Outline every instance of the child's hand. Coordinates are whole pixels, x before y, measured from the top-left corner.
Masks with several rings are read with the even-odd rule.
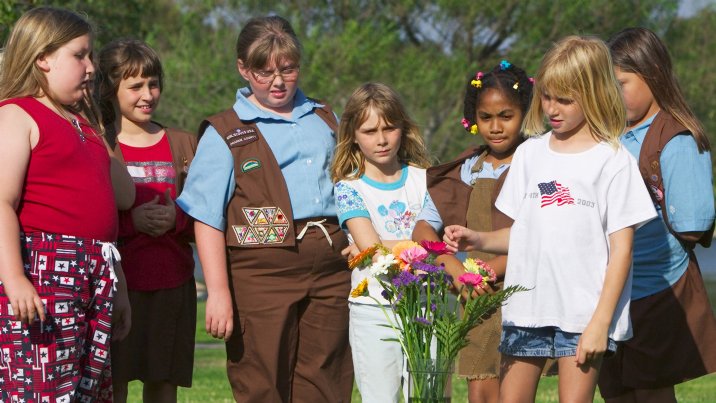
[[[603,326],[599,326],[589,323],[580,337],[578,343],[576,354],[576,363],[580,366],[587,364],[599,363],[607,349],[608,332],[608,328]]]
[[[37,317],[44,322],[45,320],[45,309],[39,296],[36,290],[32,284],[23,274],[14,278],[8,278],[3,281],[6,294],[11,304],[15,320],[19,320],[22,324],[30,324]]]
[[[114,297],[112,321],[112,341],[121,341],[128,335],[131,328],[131,307],[128,296],[128,293],[125,280],[123,275],[118,275],[117,286],[117,292]]]
[[[227,342],[231,336],[234,328],[233,317],[232,299],[228,289],[224,292],[213,292],[209,289],[206,305],[206,318],[205,322],[206,332],[215,338],[222,339]]]
[[[471,251],[479,248],[479,237],[478,233],[465,227],[457,225],[450,225],[445,228],[443,239],[447,246],[448,250],[454,253],[458,251]]]
[[[171,196],[170,190],[166,189],[164,196],[164,204],[157,204],[157,208],[152,208],[147,211],[147,216],[152,222],[154,230],[152,236],[157,237],[166,233],[176,227],[176,206],[174,201]]]
[[[360,251],[355,244],[349,244],[348,246],[341,251],[341,255],[348,260],[352,259],[360,253]]]

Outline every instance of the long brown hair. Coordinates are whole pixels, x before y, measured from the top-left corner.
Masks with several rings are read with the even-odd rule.
[[[401,129],[401,144],[397,155],[399,162],[424,168],[430,167],[431,162],[424,141],[417,126],[408,114],[398,94],[387,85],[380,83],[366,83],[357,88],[350,97],[341,118],[335,154],[331,168],[331,175],[334,182],[347,178],[354,179],[359,178],[365,173],[365,158],[355,141],[355,133],[367,118],[369,111],[373,110],[389,124]]]
[[[4,99],[27,96],[39,97],[45,95],[59,110],[63,107],[58,101],[52,98],[45,75],[36,62],[42,56],[51,54],[64,45],[74,39],[84,35],[93,35],[93,30],[91,24],[79,15],[69,10],[51,7],[39,7],[28,11],[21,16],[15,24],[5,44],[0,72],[0,99]],[[99,131],[101,127],[99,111],[88,89],[82,100],[75,105],[64,105],[81,114]]]
[[[685,99],[677,79],[673,71],[670,55],[665,45],[655,33],[645,28],[628,28],[619,32],[610,38],[608,42],[614,65],[623,71],[636,74],[642,78],[648,86],[661,110],[669,114],[690,131],[696,141],[700,151],[705,151],[710,149],[709,141],[700,122],[694,114]]]

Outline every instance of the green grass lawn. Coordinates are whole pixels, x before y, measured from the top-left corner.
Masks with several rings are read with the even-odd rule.
[[[178,399],[181,402],[232,402],[233,400],[225,371],[225,355],[223,344],[208,336],[204,330],[204,303],[199,303],[197,315],[197,328],[196,339],[198,347],[195,356],[193,384],[192,388],[179,388]],[[676,387],[677,398],[680,403],[715,401],[716,397],[716,373],[707,376],[681,384]],[[541,379],[537,396],[537,402],[558,402],[557,377],[550,377]],[[456,378],[453,381],[453,402],[458,403],[467,402],[467,394],[465,382]],[[130,384],[129,401],[134,402],[141,401],[141,383],[134,382]],[[708,281],[707,286],[711,300],[712,306],[716,312],[716,281]],[[360,396],[354,388],[352,403],[357,403],[361,402]],[[595,402],[604,402],[596,393]]]

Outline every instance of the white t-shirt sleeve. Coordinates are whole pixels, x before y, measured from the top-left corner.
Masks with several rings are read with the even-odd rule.
[[[620,161],[620,168],[609,183],[607,190],[607,201],[606,228],[608,234],[630,226],[637,228],[656,217],[656,212],[643,179],[639,171],[637,161],[623,148],[619,149],[617,157]]]

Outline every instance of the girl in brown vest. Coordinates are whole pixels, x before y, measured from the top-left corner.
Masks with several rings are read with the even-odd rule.
[[[620,82],[627,111],[627,128],[620,140],[639,161],[639,167],[659,214],[658,218],[638,229],[634,237],[632,298],[630,309],[634,337],[620,345],[616,357],[604,361],[599,382],[600,392],[607,402],[675,402],[674,385],[716,371],[716,320],[710,306],[693,248],[697,242],[709,246],[713,233],[714,207],[710,145],[701,125],[685,101],[672,70],[671,59],[665,46],[655,33],[643,28],[628,28],[615,35],[609,42],[617,78]]]
[[[428,169],[427,176],[430,198],[420,215],[412,236],[414,240],[440,240],[438,233],[445,226],[459,223],[478,230],[489,231],[511,225],[511,220],[495,209],[493,204],[509,167],[515,149],[523,140],[520,130],[523,118],[527,110],[532,92],[532,82],[523,70],[503,60],[499,65],[486,73],[478,72],[468,79],[465,93],[463,125],[468,132],[474,135],[480,134],[485,144],[465,151],[455,161]],[[500,340],[501,318],[499,310],[485,322],[469,332],[470,344],[461,351],[457,373],[468,380],[468,393],[470,402],[498,402],[500,354],[496,351]],[[457,279],[465,270],[458,258],[452,255],[444,255],[439,258],[453,278],[457,290],[462,286]],[[506,255],[495,255],[483,253],[474,253],[470,255],[487,261],[501,279],[505,273]],[[501,280],[494,287],[500,287]]]
[[[142,380],[144,401],[171,402],[177,400],[177,386],[190,387],[192,379],[196,307],[196,292],[193,274],[194,266],[193,252],[189,243],[192,235],[192,220],[175,206],[174,200],[180,192],[197,143],[196,135],[166,128],[151,120],[159,104],[163,83],[163,69],[157,53],[146,44],[138,40],[124,39],[107,44],[99,53],[100,83],[99,88],[100,104],[107,133],[117,156],[123,160],[134,180],[137,191],[134,207],[119,214],[119,237],[132,311],[133,325],[127,338],[112,345],[113,384],[116,402],[126,402],[128,381]]]
[[[335,144],[336,118],[326,105],[303,94],[298,85],[301,68],[301,46],[290,24],[279,16],[250,19],[240,32],[236,46],[238,71],[249,85],[237,91],[236,100],[230,109],[206,119],[201,128],[202,137],[184,189],[177,202],[183,210],[196,219],[195,230],[198,252],[207,286],[206,331],[227,341],[227,369],[235,400],[243,402],[349,402],[352,393],[353,375],[348,336],[348,295],[350,291],[350,273],[340,252],[348,245],[347,238],[338,225],[332,184],[328,170]]]

